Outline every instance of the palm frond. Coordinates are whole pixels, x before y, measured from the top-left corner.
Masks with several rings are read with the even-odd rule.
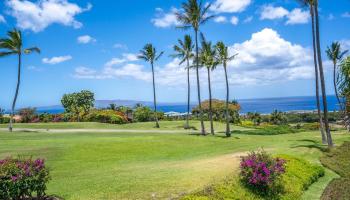
[[[27,54],[31,54],[31,53],[35,52],[40,54],[41,52],[41,50],[37,47],[30,47],[32,48],[28,48],[24,50],[24,53]]]
[[[0,57],[3,57],[11,55],[16,54],[16,52],[0,52]]]

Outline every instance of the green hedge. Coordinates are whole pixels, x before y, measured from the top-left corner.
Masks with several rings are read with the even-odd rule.
[[[236,199],[253,200],[262,199],[271,200],[275,199],[292,200],[300,199],[304,191],[308,189],[309,186],[323,176],[325,172],[323,168],[319,166],[312,164],[305,160],[285,155],[276,156],[287,160],[286,169],[286,173],[282,177],[281,182],[284,192],[273,197],[269,196],[270,197],[259,196],[243,186],[240,182],[238,177],[232,177],[219,184],[214,185],[207,188],[202,191],[182,197],[183,200],[205,200],[228,199]]]

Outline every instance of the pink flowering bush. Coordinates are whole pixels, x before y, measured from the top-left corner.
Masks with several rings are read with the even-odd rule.
[[[260,194],[265,194],[278,193],[281,187],[279,185],[279,179],[281,175],[285,173],[285,165],[286,161],[282,159],[278,158],[274,158],[262,150],[261,152],[253,152],[246,156],[241,158],[240,168],[241,170],[240,176],[243,183],[245,185],[256,192]]]
[[[38,159],[34,160],[30,158],[31,159],[11,158],[7,158],[0,161],[0,199],[16,200],[17,199],[31,199],[36,196],[39,200],[45,196],[46,185],[49,180],[49,172],[45,165],[45,161],[42,159]]]

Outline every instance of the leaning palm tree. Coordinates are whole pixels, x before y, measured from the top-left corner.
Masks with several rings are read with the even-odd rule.
[[[322,93],[323,107],[324,120],[327,138],[327,142],[329,147],[333,147],[334,146],[330,129],[328,117],[328,107],[326,90],[326,86],[324,74],[322,56],[321,52],[320,35],[320,26],[319,19],[318,4],[318,0],[313,0],[315,13],[315,28],[316,30],[315,34],[316,38],[317,56],[318,60],[320,77]]]
[[[212,44],[211,42],[206,41],[206,40],[203,34],[201,34],[201,44],[202,48],[200,54],[199,60],[202,66],[205,66],[207,69],[208,79],[209,99],[209,117],[211,130],[211,134],[213,135],[215,134],[213,122],[212,102],[212,97],[211,78],[210,71],[214,70],[220,62],[216,59],[216,50]]]
[[[229,106],[229,86],[227,68],[227,64],[228,62],[233,60],[237,55],[237,54],[230,56],[229,55],[228,48],[223,42],[219,42],[216,44],[216,48],[217,54],[216,56],[218,60],[223,66],[225,74],[226,86],[226,114],[225,112],[226,118],[226,136],[229,137],[231,136],[230,123],[230,118],[228,106]]]
[[[155,48],[152,44],[146,44],[142,50],[140,52],[140,56],[139,54],[138,58],[150,63],[151,64],[152,72],[153,89],[154,105],[154,116],[156,124],[156,128],[160,128],[158,120],[157,111],[156,90],[155,87],[154,64],[154,62],[158,60],[163,54],[164,52],[157,54],[157,52]]]
[[[180,59],[180,63],[179,64],[181,65],[186,62],[187,66],[186,65],[187,75],[187,112],[186,123],[184,127],[185,129],[189,129],[189,125],[190,107],[190,62],[192,58],[193,60],[194,55],[193,53],[194,45],[192,41],[192,39],[190,35],[185,35],[184,39],[183,41],[179,39],[178,42],[179,44],[173,47],[176,54],[172,55],[172,56]]]
[[[341,110],[343,110],[342,105],[340,100],[339,95],[337,88],[337,69],[338,63],[342,60],[344,56],[348,51],[342,51],[341,46],[339,42],[333,42],[330,47],[327,47],[326,53],[329,59],[332,61],[333,65],[333,80],[334,88],[337,100]]]
[[[12,103],[11,112],[10,118],[9,131],[12,132],[13,126],[13,118],[15,110],[16,103],[19,91],[20,84],[21,80],[21,72],[22,58],[22,54],[30,54],[34,52],[40,53],[40,49],[36,47],[28,48],[23,48],[23,40],[22,36],[21,31],[15,29],[7,33],[7,37],[5,38],[0,39],[0,49],[4,51],[0,51],[0,57],[3,57],[13,55],[17,55],[18,57],[18,66],[17,83],[15,95]]]
[[[298,1],[304,6],[310,7],[309,8],[311,17],[312,25],[312,30],[313,56],[314,60],[315,74],[316,100],[318,115],[319,116],[320,130],[323,145],[327,143],[327,140],[325,130],[325,125],[321,111],[321,107],[319,91],[320,86],[319,85],[319,78],[320,78],[318,62],[317,48],[316,41],[315,22],[315,11],[314,7],[315,3],[315,0],[296,0]]]
[[[199,78],[199,51],[198,38],[198,34],[200,30],[200,26],[207,22],[209,20],[214,17],[208,14],[209,9],[211,6],[211,4],[204,5],[202,1],[198,2],[198,0],[187,0],[187,2],[182,4],[182,9],[185,11],[176,13],[177,20],[182,24],[182,25],[178,27],[186,30],[191,28],[194,30],[195,36],[195,63],[197,79],[197,88],[199,108],[201,127],[201,131],[202,135],[206,135],[203,118],[203,113],[201,105],[200,83]]]

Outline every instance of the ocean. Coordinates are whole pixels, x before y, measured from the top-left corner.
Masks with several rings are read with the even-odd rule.
[[[258,112],[264,114],[271,113],[274,109],[285,112],[294,111],[312,111],[317,109],[316,105],[316,101],[315,97],[308,96],[310,97],[291,97],[273,98],[251,99],[242,99],[238,101],[241,106],[241,113],[254,112]],[[157,107],[159,111],[168,112],[178,112],[182,113],[187,112],[187,107],[186,103],[160,103]],[[52,114],[61,113],[65,110],[60,106],[55,106],[51,107],[47,107],[39,108],[36,110],[40,113],[48,112]],[[328,96],[327,101],[328,99],[328,105],[329,111],[334,111],[338,110],[337,100],[335,96]],[[192,108],[196,106],[195,104],[192,104],[191,107]]]

